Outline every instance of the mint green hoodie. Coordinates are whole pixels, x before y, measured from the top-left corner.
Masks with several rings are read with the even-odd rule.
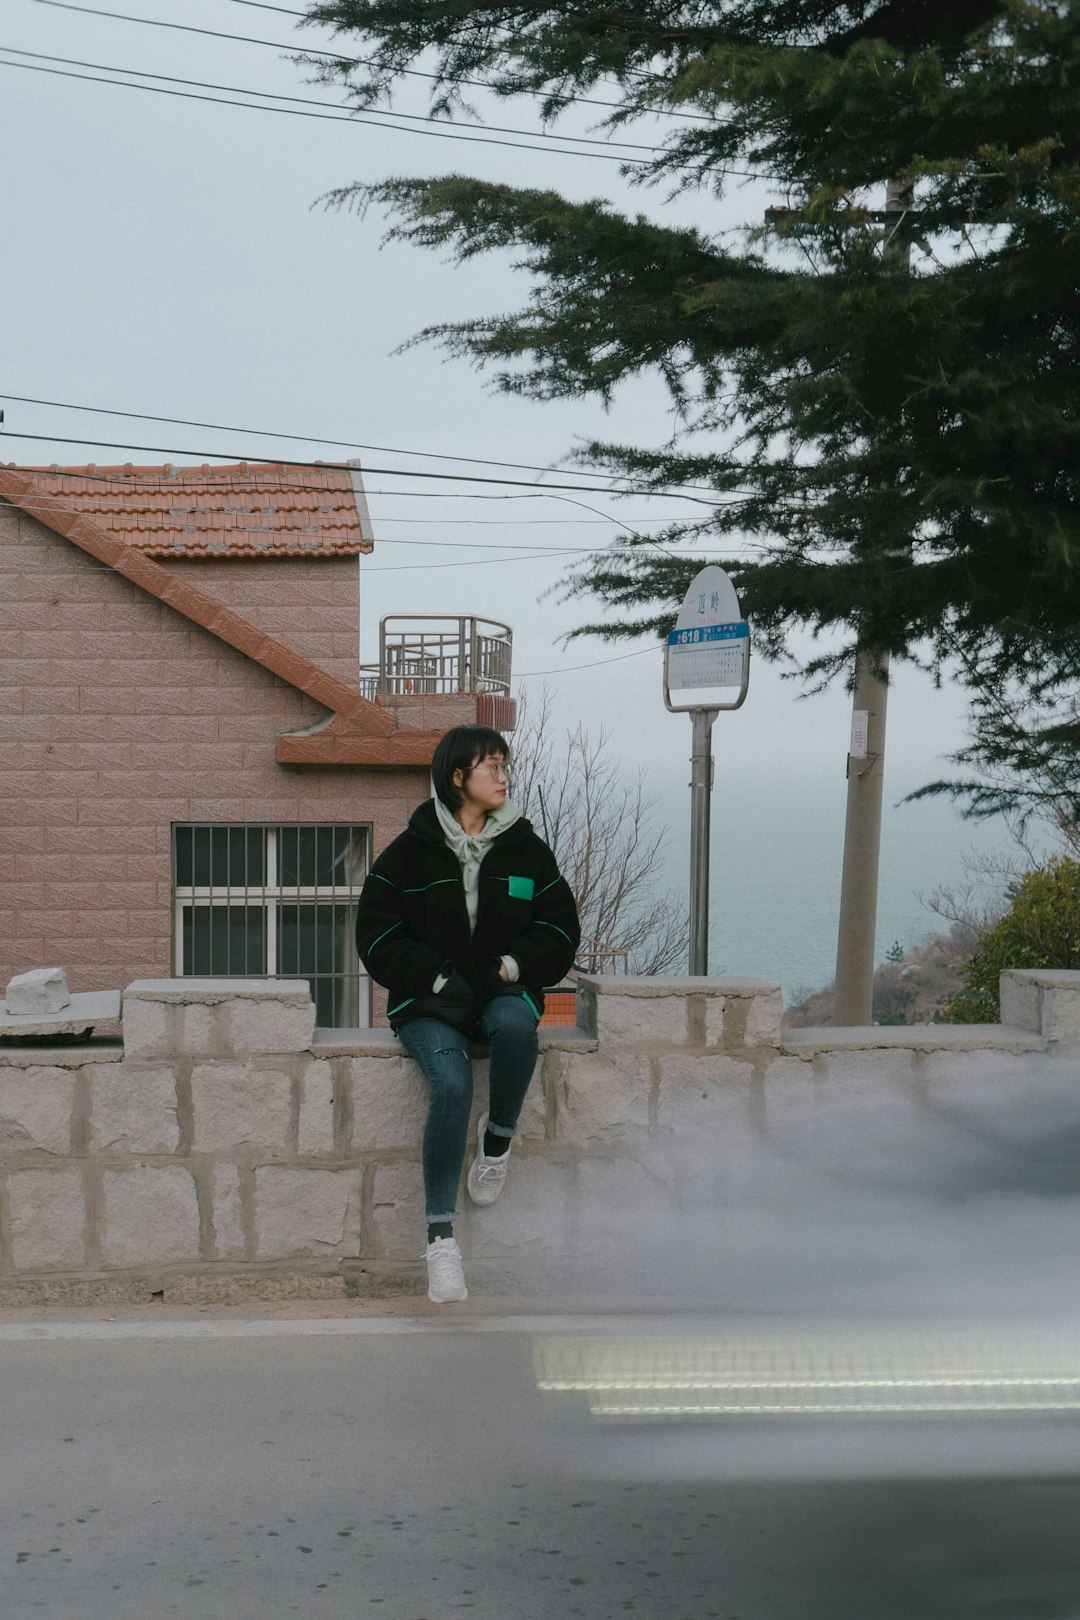
[[[485,825],[481,832],[473,836],[467,834],[453,815],[437,795],[433,795],[436,814],[447,843],[457,857],[462,867],[466,904],[471,930],[475,931],[478,908],[478,886],[480,866],[494,839],[521,818],[522,811],[507,799],[498,809],[488,813]]]

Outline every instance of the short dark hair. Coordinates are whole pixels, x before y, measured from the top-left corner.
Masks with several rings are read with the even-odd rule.
[[[506,740],[500,732],[489,727],[476,725],[454,727],[441,738],[433,757],[431,774],[434,791],[443,804],[452,812],[460,808],[463,801],[462,791],[453,783],[454,772],[461,770],[466,776],[473,767],[491,755],[509,759],[509,748]]]

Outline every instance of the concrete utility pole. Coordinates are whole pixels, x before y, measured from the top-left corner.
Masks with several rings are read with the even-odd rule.
[[[847,761],[847,803],[834,995],[833,1025],[865,1025],[871,1023],[886,727],[888,656],[862,644],[857,647],[851,739]],[[886,187],[884,261],[906,273],[910,265],[910,238],[898,228],[912,201],[910,190],[891,180]]]
[[[847,800],[833,1014],[833,1025],[868,1025],[871,1021],[886,726],[888,657],[884,657],[876,664],[867,649],[858,649],[851,738],[847,764]]]

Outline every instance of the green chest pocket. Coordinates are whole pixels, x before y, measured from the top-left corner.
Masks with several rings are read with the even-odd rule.
[[[510,899],[531,900],[534,895],[534,880],[528,877],[511,875],[508,879],[508,890]]]

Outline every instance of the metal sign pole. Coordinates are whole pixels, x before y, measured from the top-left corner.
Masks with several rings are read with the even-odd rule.
[[[739,709],[748,691],[750,648],[748,624],[741,619],[737,595],[728,575],[717,564],[706,565],[691,582],[665,645],[663,696],[669,713],[688,713],[692,716],[690,927],[689,975],[707,977],[709,938],[710,813],[713,776],[711,730],[719,711]]]
[[[718,711],[714,709],[693,709],[691,713],[693,729],[691,765],[691,840],[690,929],[689,973],[693,976],[706,976],[708,972],[711,789],[713,784],[712,727]]]

